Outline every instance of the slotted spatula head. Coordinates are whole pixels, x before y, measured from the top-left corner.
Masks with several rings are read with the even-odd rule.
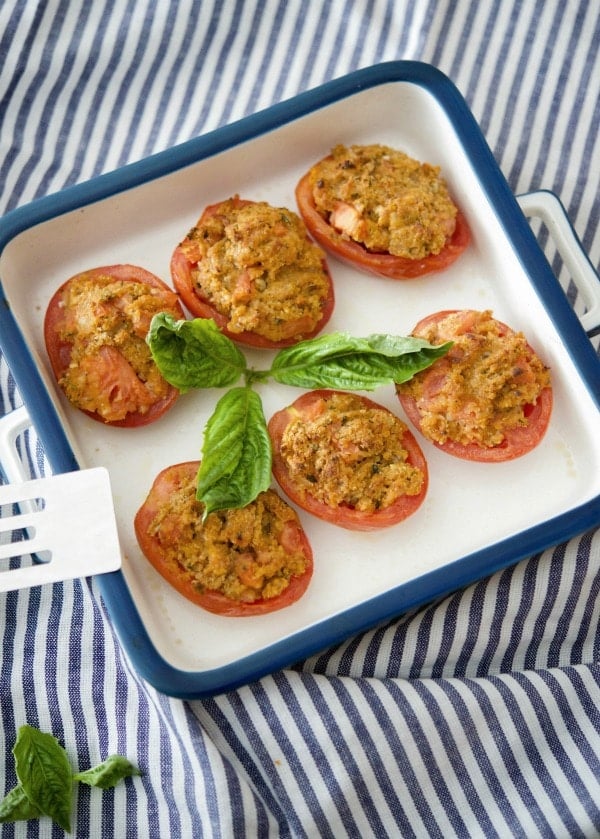
[[[0,517],[0,592],[81,577],[85,577],[116,570],[121,567],[121,554],[108,471],[103,466],[17,483],[0,485],[0,503],[6,512],[6,505],[14,505],[18,513]],[[26,563],[29,556],[33,561]]]

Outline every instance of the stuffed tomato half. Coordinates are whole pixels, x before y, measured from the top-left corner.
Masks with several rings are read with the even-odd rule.
[[[364,272],[394,279],[410,279],[441,271],[450,266],[466,249],[470,241],[470,231],[464,216],[451,197],[437,167],[417,161],[400,151],[382,145],[350,146],[338,145],[302,177],[296,187],[296,200],[301,215],[312,237],[325,249],[343,261]]]
[[[412,333],[435,344],[453,341],[451,351],[407,382],[395,387],[405,413],[419,431],[438,448],[454,456],[468,460],[488,462],[507,461],[527,454],[541,442],[549,425],[553,403],[550,373],[521,332],[517,332],[493,317],[491,311],[449,310],[430,314],[418,323]]]
[[[144,555],[165,580],[187,599],[210,612],[229,617],[254,616],[278,610],[295,603],[306,591],[313,573],[313,558],[311,546],[294,510],[272,489],[262,493],[246,507],[212,512],[203,518],[203,504],[196,499],[196,485],[200,462],[192,461],[169,466],[158,474],[145,500],[137,512],[134,523],[137,540]]]
[[[45,314],[44,335],[48,356],[59,386],[71,404],[95,420],[114,426],[133,427],[151,423],[163,415],[177,400],[180,392],[163,378],[152,358],[146,339],[151,320],[155,314],[166,311],[178,319],[185,317],[177,296],[159,277],[139,267],[121,264],[90,269],[74,276],[61,285],[51,298]]]
[[[256,202],[234,197],[207,207],[197,223],[175,249],[171,261],[171,272],[174,285],[187,309],[196,317],[212,318],[223,333],[239,343],[262,348],[279,348],[289,346],[318,334],[332,315],[334,304],[334,290],[325,255],[319,246],[310,240],[300,216],[287,209],[273,207],[265,202]]]
[[[284,409],[274,414],[268,424],[273,450],[273,473],[278,483],[289,498],[301,508],[323,520],[350,530],[367,531],[395,525],[412,515],[424,501],[428,486],[428,470],[424,456],[413,435],[402,420],[386,408],[359,394],[322,389],[305,393]]]

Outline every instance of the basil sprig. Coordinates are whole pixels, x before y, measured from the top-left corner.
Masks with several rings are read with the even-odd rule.
[[[19,729],[13,752],[18,783],[0,802],[0,823],[4,823],[49,816],[66,832],[70,831],[73,783],[78,781],[103,789],[114,786],[121,780],[141,773],[129,760],[119,755],[112,755],[93,768],[73,774],[66,751],[54,736],[24,724]]]
[[[344,332],[336,332],[303,341],[277,352],[269,369],[260,371],[248,368],[245,356],[229,338],[221,333],[212,319],[175,320],[170,314],[160,313],[153,317],[147,339],[154,360],[164,378],[182,392],[195,388],[227,387],[235,384],[242,375],[248,384],[272,378],[282,384],[311,389],[323,387],[348,390],[373,390],[382,385],[404,382],[448,352],[451,342],[435,346],[420,338],[377,334],[360,339]]]
[[[183,393],[195,388],[231,387],[219,401],[205,428],[201,465],[198,473],[197,499],[205,504],[204,516],[212,511],[246,506],[270,485],[272,460],[271,445],[260,398],[251,387],[270,378],[280,383],[307,389],[326,388],[341,390],[374,390],[380,386],[405,382],[448,352],[453,343],[434,346],[420,338],[376,334],[361,339],[344,332],[331,333],[307,340],[277,352],[268,371],[248,368],[244,354],[210,319],[176,320],[167,313],[154,315],[147,338],[152,356],[164,378]],[[242,376],[246,382],[243,387],[233,387]]]

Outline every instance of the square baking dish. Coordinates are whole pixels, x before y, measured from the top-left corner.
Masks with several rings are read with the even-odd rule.
[[[600,322],[592,298],[582,319],[575,314],[537,242],[519,201],[513,196],[464,100],[449,79],[428,64],[398,61],[361,70],[169,150],[15,210],[0,221],[0,272],[3,300],[0,316],[0,342],[54,473],[101,466],[109,470],[122,554],[122,569],[98,576],[99,587],[124,647],[141,676],[166,695],[192,698],[215,694],[253,680],[591,528],[600,523],[600,365],[588,336]],[[202,611],[172,590],[141,555],[133,531],[133,519],[158,471],[173,463],[200,458],[203,427],[222,392],[192,391],[155,424],[135,429],[106,428],[68,406],[54,382],[44,347],[42,321],[51,294],[66,278],[92,267],[121,263],[139,264],[170,283],[169,262],[172,251],[207,205],[234,195],[295,209],[294,188],[301,175],[337,143],[385,143],[438,166],[466,217],[474,237],[467,251],[442,274],[401,282],[365,276],[330,258],[337,298],[334,314],[325,331],[344,330],[363,336],[376,332],[408,334],[421,316],[447,308],[491,309],[496,317],[523,332],[553,373],[554,409],[549,429],[538,449],[509,463],[485,464],[456,460],[419,439],[429,464],[430,484],[427,499],[414,517],[379,534],[349,532],[299,513],[314,550],[315,572],[309,589],[299,602],[279,612],[251,618],[225,618]],[[258,387],[267,417],[299,396],[298,390],[269,382]],[[371,397],[402,415],[392,387],[377,390]],[[268,367],[270,353],[244,349],[254,367]],[[544,212],[551,204],[541,194],[529,206]],[[594,298],[595,274],[587,289]]]

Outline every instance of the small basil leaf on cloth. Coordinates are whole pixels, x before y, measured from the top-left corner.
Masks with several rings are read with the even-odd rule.
[[[418,372],[428,367],[451,348],[451,342],[436,347],[419,338],[376,334],[361,338],[339,332],[301,342],[295,346],[279,351],[272,363],[270,373],[275,380],[283,384],[311,389],[323,387],[352,390],[373,390],[382,385],[407,381]]]
[[[261,400],[258,394],[249,387],[238,387],[230,390],[220,399],[205,427],[201,465],[198,473],[197,499],[205,504],[204,517],[215,510],[244,507],[270,486],[271,478],[272,451]]]
[[[7,793],[3,800],[0,803],[0,823],[5,823],[31,819],[40,817],[42,814],[39,808],[32,803],[27,796],[22,786],[19,784]]]
[[[85,783],[91,786],[106,789],[113,787],[122,779],[136,775],[139,776],[142,774],[127,758],[119,755],[110,755],[106,760],[92,768],[73,775],[73,780]]]
[[[223,387],[233,385],[246,370],[246,360],[244,355],[229,338],[221,333],[212,319],[175,320],[169,313],[159,313],[153,317],[146,340],[150,348],[152,356],[164,379],[183,393],[195,388]]]
[[[70,832],[70,822],[72,803],[72,770],[66,752],[54,736],[27,725],[20,727],[13,751],[17,776],[20,784],[31,804],[44,814],[49,816],[66,831]]]

